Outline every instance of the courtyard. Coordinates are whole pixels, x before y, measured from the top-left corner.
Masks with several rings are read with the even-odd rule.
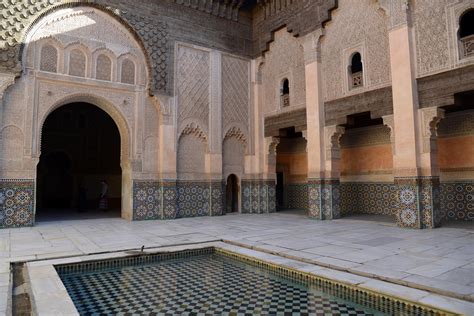
[[[473,243],[474,231],[472,225],[459,228],[442,227],[434,230],[408,230],[384,223],[354,219],[341,219],[323,222],[309,219],[297,213],[273,213],[275,214],[253,215],[237,214],[218,217],[202,217],[163,221],[132,222],[118,218],[53,221],[40,222],[35,227],[0,230],[1,282],[1,307],[4,311],[8,300],[9,263],[110,253],[127,250],[147,249],[177,245],[183,245],[219,241],[225,241],[232,245],[277,255],[281,264],[290,259],[315,266],[319,275],[338,279],[338,274],[351,273],[353,279],[366,277],[391,283],[390,287],[381,288],[381,291],[407,296],[416,294],[417,289],[452,298],[465,310],[474,307],[474,247]],[[399,284],[413,288],[414,294],[404,291],[400,294]],[[438,304],[443,302],[437,299]]]

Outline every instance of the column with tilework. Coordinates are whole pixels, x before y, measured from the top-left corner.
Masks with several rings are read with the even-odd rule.
[[[439,171],[435,162],[435,149],[431,137],[431,132],[427,133],[434,118],[426,119],[428,116],[419,109],[416,77],[414,65],[416,60],[412,24],[410,20],[410,7],[407,1],[396,0],[383,2],[382,7],[390,17],[390,26],[389,39],[392,85],[394,113],[393,118],[395,141],[394,170],[397,195],[397,222],[399,226],[411,228],[432,228],[437,226],[439,222]]]
[[[319,48],[319,42],[320,38],[323,34],[321,30],[306,36],[303,41],[305,64],[306,105],[307,129],[305,136],[307,143],[308,165],[308,213],[311,218],[320,219],[332,219],[340,216],[339,172],[339,150],[338,145],[339,139],[343,132],[343,128],[339,126],[329,127],[325,128],[324,109],[321,86],[321,64]],[[335,138],[334,147],[332,142],[328,142],[328,140]]]

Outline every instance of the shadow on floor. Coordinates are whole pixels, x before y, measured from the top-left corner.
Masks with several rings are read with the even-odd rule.
[[[116,218],[121,217],[121,210],[117,209],[113,209],[105,211],[97,210],[90,210],[83,212],[79,212],[74,209],[41,209],[37,211],[36,218],[36,222],[45,222],[56,221],[75,220],[94,219],[109,218]]]
[[[374,222],[386,225],[393,226],[397,226],[395,217],[387,215],[369,214],[349,214],[351,215],[346,215],[342,217],[342,219],[349,220],[357,220],[370,222]]]
[[[459,221],[451,220],[449,221],[442,221],[441,223],[441,227],[450,228],[459,228],[463,229],[472,230],[474,231],[474,221]]]

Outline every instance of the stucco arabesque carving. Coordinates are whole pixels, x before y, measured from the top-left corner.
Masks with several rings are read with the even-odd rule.
[[[422,146],[423,153],[429,153],[436,150],[436,143],[437,131],[439,123],[445,116],[445,112],[443,109],[435,107],[420,109],[419,108],[421,120],[421,130],[423,141]]]
[[[0,73],[0,104],[3,99],[4,93],[8,87],[14,83],[15,79],[15,75],[11,74]]]
[[[179,138],[186,135],[193,135],[204,142],[207,146],[208,143],[208,139],[206,134],[196,122],[191,122],[184,126],[184,127],[179,134]]]
[[[326,156],[326,160],[340,159],[340,139],[344,133],[345,129],[344,127],[337,125],[331,125],[333,126],[328,126],[324,128],[325,134],[325,142]]]
[[[247,138],[240,128],[238,127],[232,126],[234,127],[229,128],[225,134],[224,139],[225,140],[230,138],[234,138],[236,139],[246,147],[247,145]]]

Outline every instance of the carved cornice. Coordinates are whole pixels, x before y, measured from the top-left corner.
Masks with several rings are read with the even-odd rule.
[[[280,129],[295,127],[296,132],[301,131],[306,129],[306,108],[301,108],[291,111],[285,112],[270,116],[264,118],[264,129],[265,137],[274,136],[278,136]]]
[[[350,115],[370,111],[371,118],[380,118],[380,117],[393,114],[393,110],[392,87],[386,87],[350,96],[326,102],[325,103],[325,126],[347,124],[347,116]]]
[[[437,107],[453,105],[455,102],[454,95],[458,93],[474,90],[474,65],[468,66],[433,75],[420,78],[417,79],[418,94],[419,100],[419,108]]]

